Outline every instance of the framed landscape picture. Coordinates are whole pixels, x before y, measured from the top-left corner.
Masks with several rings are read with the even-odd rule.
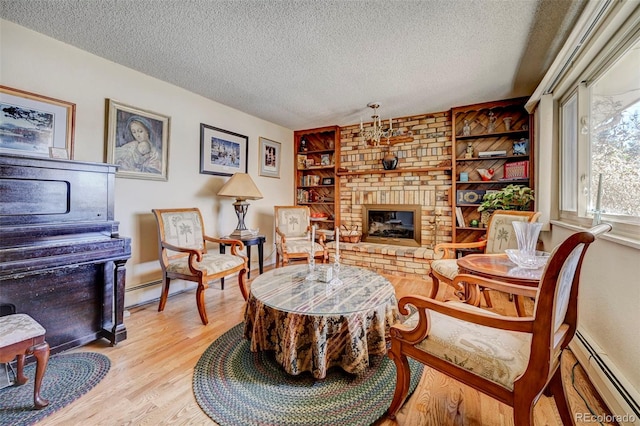
[[[0,86],[0,152],[15,153],[28,155],[49,157],[51,148],[63,149],[67,151],[69,159],[73,159],[73,151],[75,116],[75,104],[68,102],[5,86]]]
[[[120,103],[120,102],[108,99],[107,147],[107,162],[118,166],[116,177],[167,181],[168,160],[169,130],[170,117],[164,115]]]
[[[247,173],[248,153],[248,137],[237,133],[214,127],[201,123],[200,128],[200,173],[225,176],[231,176],[237,172]]]
[[[260,176],[279,178],[280,176],[281,143],[277,142],[261,137],[260,136],[259,140]]]

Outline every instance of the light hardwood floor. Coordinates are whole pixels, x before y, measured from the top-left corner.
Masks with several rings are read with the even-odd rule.
[[[244,302],[234,279],[226,279],[224,292],[219,289],[219,283],[213,283],[206,293],[207,309],[210,322],[206,327],[201,324],[196,308],[194,291],[186,292],[169,298],[164,312],[158,313],[156,303],[130,309],[130,315],[125,321],[129,337],[115,347],[111,347],[102,339],[74,351],[98,351],[108,356],[112,364],[109,374],[96,387],[69,406],[46,418],[41,424],[52,425],[188,425],[215,424],[202,412],[192,394],[192,378],[193,368],[203,352],[218,336],[242,321]],[[376,425],[513,425],[511,408],[479,393],[433,370],[426,368],[417,389],[398,414],[397,423],[386,419],[379,420]],[[417,277],[405,278],[389,276],[399,298],[407,294],[428,294],[430,282]],[[542,395],[535,408],[535,425],[562,425],[553,400]],[[586,405],[571,385],[572,368],[576,360],[568,351],[563,361],[563,375],[570,391],[568,396],[574,413],[588,413]],[[597,414],[607,413],[579,365],[575,370],[575,384]],[[493,294],[496,310],[516,312],[508,298]]]

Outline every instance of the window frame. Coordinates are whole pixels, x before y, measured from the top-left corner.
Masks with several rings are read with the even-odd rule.
[[[590,202],[589,196],[595,196],[596,188],[591,188],[591,158],[591,147],[590,132],[585,133],[580,130],[582,126],[591,122],[591,103],[589,88],[591,83],[595,82],[602,78],[621,57],[630,52],[633,47],[640,42],[640,25],[636,25],[622,37],[614,37],[606,43],[602,51],[578,77],[574,83],[567,85],[563,93],[559,96],[556,110],[559,118],[557,132],[558,179],[557,206],[559,219],[570,224],[586,227],[593,225],[593,212],[589,210]],[[564,172],[565,126],[564,107],[575,97],[577,97],[576,129],[577,141],[575,141],[577,153],[577,192],[576,197],[577,207],[576,211],[565,209],[563,202],[563,194],[566,190]],[[633,221],[629,222],[616,215],[609,215],[602,213],[601,220],[613,224],[613,234],[621,235],[635,242],[640,242],[640,223]],[[635,220],[640,219],[634,216]]]

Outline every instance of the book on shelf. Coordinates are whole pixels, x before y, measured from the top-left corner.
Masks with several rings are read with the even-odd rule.
[[[458,227],[466,227],[466,224],[462,210],[460,207],[456,207],[456,216]]]
[[[482,151],[478,153],[478,157],[481,158],[488,158],[493,157],[506,156],[507,152],[506,150],[497,150],[493,151]]]

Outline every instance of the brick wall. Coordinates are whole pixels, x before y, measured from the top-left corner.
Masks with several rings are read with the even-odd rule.
[[[394,119],[393,127],[404,133],[411,133],[415,141],[399,143],[389,148],[399,157],[396,171],[384,171],[381,162],[388,147],[368,145],[359,134],[359,124],[341,127],[340,168],[359,174],[343,175],[339,177],[339,221],[350,229],[362,225],[362,204],[417,204],[421,206],[422,220],[421,248],[367,244],[347,244],[341,254],[344,263],[395,273],[401,275],[416,273],[420,275],[427,275],[432,254],[431,248],[439,242],[451,242],[451,205],[449,199],[451,184],[451,172],[442,170],[430,171],[416,170],[451,165],[451,124],[450,111]]]
[[[394,119],[394,129],[399,128],[403,133],[411,132],[415,141],[396,145],[389,148],[399,157],[398,165],[395,172],[384,171],[381,162],[387,148],[386,146],[369,146],[359,135],[359,124],[341,128],[340,167],[347,170],[361,172],[372,171],[372,173],[341,176],[339,180],[340,188],[339,212],[341,223],[350,228],[362,225],[362,204],[420,204],[422,213],[422,247],[431,247],[437,243],[451,240],[451,206],[449,200],[449,192],[451,185],[451,171],[410,171],[414,169],[451,165],[451,121],[449,112],[437,113]]]

